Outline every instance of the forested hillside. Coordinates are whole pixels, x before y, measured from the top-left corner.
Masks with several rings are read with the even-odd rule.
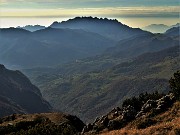
[[[67,65],[65,69],[61,72],[62,70],[49,70],[49,74],[44,74],[37,77],[31,78],[36,85],[40,88],[45,99],[49,101],[54,108],[70,113],[72,113],[80,117],[84,120],[87,121],[91,120],[97,116],[102,114],[106,112],[116,106],[121,105],[122,101],[127,98],[132,96],[137,95],[143,92],[152,92],[154,91],[165,92],[169,91],[168,80],[172,73],[180,68],[178,63],[179,59],[179,46],[175,46],[158,52],[151,53],[147,53],[139,56],[129,61],[101,70],[87,71],[85,67],[84,71],[82,68],[84,66],[80,64],[71,65]],[[38,72],[33,70],[30,74]],[[85,66],[87,62],[85,62],[84,65]],[[29,73],[29,70],[25,71]]]

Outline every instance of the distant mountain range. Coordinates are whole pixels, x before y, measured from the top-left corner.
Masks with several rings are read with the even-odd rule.
[[[123,39],[131,38],[137,36],[151,33],[147,32],[138,29],[134,29],[122,24],[116,20],[101,19],[89,17],[76,17],[78,18],[71,19],[65,22],[60,23],[54,22],[50,27],[32,32],[23,29],[17,28],[0,29],[0,43],[1,41],[0,50],[0,62],[13,68],[28,68],[41,66],[51,66],[59,64],[64,63],[75,61],[79,59],[97,55],[105,51],[107,48],[112,47],[119,41]],[[36,27],[35,25],[31,27]]]
[[[126,25],[121,23],[114,19],[114,20],[109,19],[105,18],[100,18],[94,17],[96,18],[90,17],[75,17],[77,18],[70,19],[66,21],[58,22],[57,21],[52,23],[49,27],[53,28],[68,29],[80,29],[85,31],[90,32],[96,33],[116,41],[127,38],[139,35],[139,34],[143,34],[147,33],[138,28],[132,28]],[[45,26],[35,25],[26,25],[28,26],[20,27],[20,26],[16,28],[19,28],[24,29],[32,32],[46,28]]]
[[[180,25],[178,22],[177,24],[170,26],[169,26],[162,24],[152,24],[142,28],[144,30],[149,31],[153,33],[163,33],[167,31],[167,30],[172,28],[175,27],[179,27]]]
[[[160,34],[144,33],[146,34],[141,34],[125,39],[119,41],[113,46],[106,49],[101,54],[72,62],[58,66],[46,68],[36,68],[22,71],[31,78],[32,82],[40,88],[45,99],[50,102],[52,106],[58,110],[64,111],[80,117],[85,121],[89,121],[111,109],[116,106],[120,105],[125,98],[131,97],[142,92],[152,92],[157,90],[163,92],[168,92],[168,79],[174,72],[180,68],[178,64],[179,50],[179,39],[177,35],[173,36],[169,36],[165,34]]]
[[[162,48],[159,45],[159,50],[165,48],[166,44],[174,44],[178,42],[171,38],[166,37],[166,40],[162,40],[158,38],[150,38],[154,36],[152,33],[146,32],[139,29],[134,29],[122,24],[116,20],[101,19],[89,17],[76,17],[78,18],[71,19],[65,22],[57,23],[59,22],[54,22],[50,27],[39,30],[32,32],[22,29],[18,28],[14,28],[2,29],[0,31],[0,62],[12,68],[27,68],[49,66],[76,61],[83,58],[99,55],[106,50],[110,53],[113,48],[117,50],[112,51],[113,55],[120,55],[124,58],[132,57],[136,56],[145,52],[149,52],[158,49],[158,48],[154,47],[161,42]],[[148,48],[143,45],[147,45],[150,43],[153,45]],[[120,44],[119,49],[113,46]],[[141,43],[136,45],[136,42]],[[143,38],[147,39],[146,42]],[[38,24],[37,27],[41,27]],[[142,45],[145,48],[141,48]]]
[[[36,86],[32,85],[28,78],[19,71],[15,71],[9,70],[4,67],[4,65],[0,65],[0,111],[0,117],[8,115],[15,113],[31,113],[48,112],[52,109],[48,102],[43,99],[39,89]]]
[[[90,17],[75,17],[77,18],[70,19],[66,21],[58,22],[54,22],[48,27],[57,28],[63,28],[78,29],[82,29],[88,31],[97,33],[112,39],[114,40],[118,40],[131,37],[132,35],[134,36],[138,34],[139,31],[139,34],[144,33],[138,29],[135,29],[130,31],[130,27],[126,25],[124,25],[116,20],[102,19]],[[180,23],[177,23],[177,24],[169,26],[164,24],[153,24],[140,28],[143,30],[148,31],[154,33],[164,33],[169,29],[173,28],[174,27],[179,27],[180,25]],[[45,26],[37,25],[27,25],[23,27],[18,26],[17,28],[19,28],[27,30],[32,32],[46,28]]]
[[[37,25],[27,25],[23,27],[18,26],[17,28],[23,29],[33,32],[39,30],[47,28],[45,26]]]

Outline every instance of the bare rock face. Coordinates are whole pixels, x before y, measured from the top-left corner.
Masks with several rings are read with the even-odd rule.
[[[165,96],[164,96],[158,100],[156,101],[157,105],[156,109],[155,107],[156,110],[161,112],[167,109],[167,107],[171,106],[172,104],[175,100],[175,96],[171,93],[169,94]]]

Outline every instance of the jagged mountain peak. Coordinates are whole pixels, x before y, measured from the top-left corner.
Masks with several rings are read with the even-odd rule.
[[[80,21],[81,22],[85,21],[94,22],[102,22],[100,23],[105,22],[111,22],[112,23],[123,24],[116,19],[110,19],[104,18],[90,17],[75,17],[75,18],[67,20],[67,21],[58,22],[58,21],[53,22],[51,25],[55,24],[64,23],[68,22],[68,23]]]
[[[115,19],[112,20],[112,19],[92,17],[75,17],[77,18],[70,19],[66,21],[61,22],[57,22],[57,21],[50,25],[50,27],[57,28],[63,28],[78,29],[82,29],[91,32],[97,33],[103,36],[107,37],[116,41],[117,41],[134,36],[139,35],[137,34],[142,34],[149,33],[141,30],[142,29],[136,28],[132,28],[128,26],[123,24],[117,20]]]

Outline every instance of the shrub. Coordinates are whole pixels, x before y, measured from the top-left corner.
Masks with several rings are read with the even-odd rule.
[[[122,103],[122,107],[127,107],[129,105],[133,106],[136,111],[140,111],[142,106],[143,106],[143,104],[147,102],[149,99],[154,100],[160,99],[163,95],[164,94],[161,94],[156,91],[157,92],[151,93],[146,93],[148,92],[144,93],[141,93],[138,97],[134,97],[124,100],[123,105]]]

